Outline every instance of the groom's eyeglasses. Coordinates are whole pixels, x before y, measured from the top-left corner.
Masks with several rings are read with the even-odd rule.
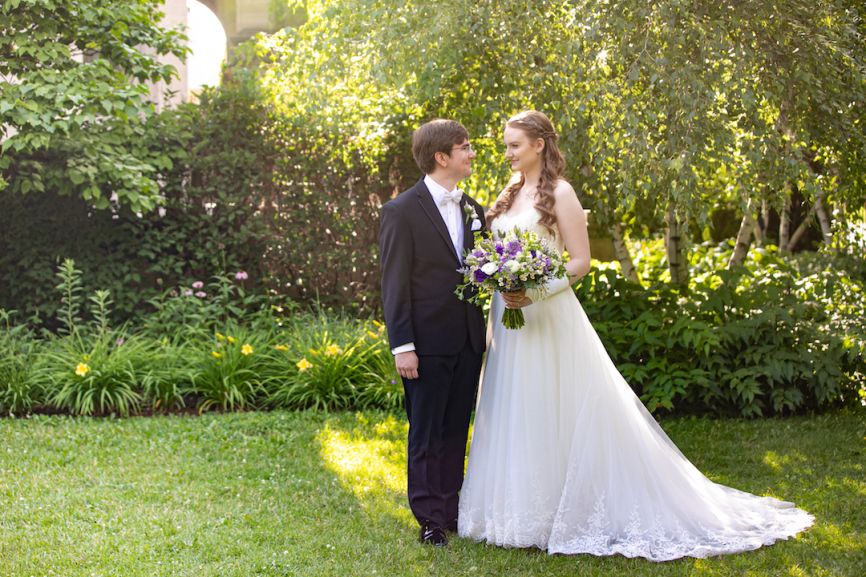
[[[471,144],[467,143],[467,144],[460,146],[456,146],[452,147],[452,151],[456,150],[460,150],[466,153],[469,153],[474,151],[474,150]]]

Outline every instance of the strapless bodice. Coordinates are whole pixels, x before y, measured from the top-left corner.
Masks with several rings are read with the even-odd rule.
[[[553,228],[556,234],[552,234],[547,228],[540,223],[540,212],[533,206],[512,215],[505,213],[498,216],[492,224],[492,231],[495,237],[501,238],[506,232],[511,231],[516,227],[523,231],[531,231],[536,233],[539,237],[548,241],[562,253],[564,247],[557,227],[554,223]]]

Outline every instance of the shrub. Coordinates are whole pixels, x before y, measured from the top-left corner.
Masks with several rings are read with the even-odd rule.
[[[13,325],[11,319],[15,312],[0,309],[0,414],[25,414],[45,403],[43,391],[37,386],[32,377],[32,366],[39,353],[39,347],[34,334],[24,325]]]
[[[243,285],[249,275],[244,270],[233,274],[218,274],[212,277],[207,284],[199,279],[166,291],[148,302],[153,312],[141,320],[141,329],[146,333],[158,338],[166,337],[177,342],[204,341],[211,339],[217,329],[242,322],[254,322],[260,312],[267,309],[267,300],[260,295],[247,293]]]
[[[597,266],[575,289],[601,338],[621,372],[651,410],[680,410],[751,416],[787,413],[855,402],[864,385],[866,338],[860,317],[866,302],[862,285],[848,278],[830,255],[782,258],[773,247],[753,250],[747,266],[741,270],[716,272],[731,252],[727,242],[721,246],[703,245],[695,248],[691,256],[694,274],[689,288],[681,292],[661,283],[644,290],[622,279],[613,267]],[[653,268],[644,260],[644,278],[659,279],[661,267]]]
[[[228,327],[225,333],[216,332],[211,347],[207,350],[199,350],[197,368],[192,374],[192,390],[200,397],[199,406],[200,411],[216,408],[227,411],[255,408],[262,391],[262,373],[267,358],[261,352],[267,348],[267,339],[260,334],[236,327]]]
[[[127,336],[120,332],[111,331],[94,337],[83,338],[76,334],[52,340],[39,358],[35,378],[48,390],[48,401],[51,406],[76,415],[84,415],[117,413],[124,416],[137,411],[140,402],[138,366],[146,364],[145,359],[149,354],[149,347],[146,341]]]
[[[318,322],[308,324],[287,338],[285,343],[275,344],[265,383],[269,393],[268,402],[270,406],[293,409],[321,409],[328,410],[382,408],[396,408],[402,404],[403,394],[402,387],[398,385],[391,355],[382,336],[383,325],[375,323],[371,326],[364,323],[352,323],[350,331],[336,323],[337,335],[331,333],[326,319],[319,314]]]
[[[193,366],[197,351],[192,347],[173,343],[166,337],[154,341],[147,359],[148,363],[141,367],[138,376],[142,397],[142,406],[154,411],[166,412],[184,408],[188,397],[194,393],[193,381],[194,371]]]

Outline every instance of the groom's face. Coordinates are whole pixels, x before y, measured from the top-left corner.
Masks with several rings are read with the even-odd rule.
[[[471,164],[476,155],[467,138],[464,141],[458,144],[452,146],[451,152],[449,156],[448,167],[454,176],[461,180],[469,177],[472,172]]]

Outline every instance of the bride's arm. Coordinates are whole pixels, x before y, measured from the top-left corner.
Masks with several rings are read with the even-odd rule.
[[[560,180],[554,192],[555,196],[554,210],[558,228],[569,256],[566,266],[570,284],[586,275],[590,269],[590,251],[586,215],[572,186],[564,180]]]

